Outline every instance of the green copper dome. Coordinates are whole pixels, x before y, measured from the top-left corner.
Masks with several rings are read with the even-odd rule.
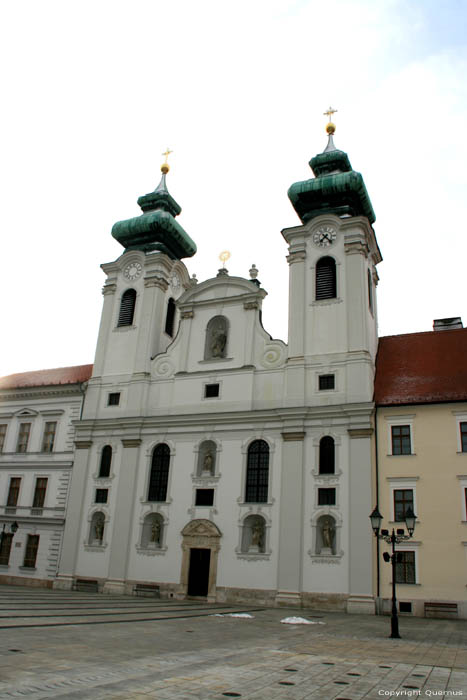
[[[313,157],[309,164],[316,178],[292,184],[288,191],[289,199],[303,224],[315,217],[327,213],[332,213],[338,216],[346,215],[355,216],[361,215],[366,216],[371,224],[375,221],[376,217],[361,174],[352,170],[348,155],[344,152],[335,148],[331,134],[330,133],[328,145],[324,152]]]
[[[173,259],[179,259],[193,256],[197,251],[196,245],[174,218],[181,212],[181,208],[167,190],[166,181],[166,174],[164,171],[160,183],[154,192],[139,197],[138,203],[144,213],[137,217],[115,223],[112,229],[112,236],[127,250],[141,250],[146,252],[158,250],[166,254]]]

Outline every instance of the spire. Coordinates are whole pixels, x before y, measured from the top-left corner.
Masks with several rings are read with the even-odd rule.
[[[347,153],[335,147],[333,137],[337,126],[329,119],[337,110],[330,107],[324,114],[329,120],[326,126],[326,131],[328,135],[328,142],[324,151],[310,159],[309,164],[316,178],[305,181],[295,183],[289,188],[288,195],[295,210],[302,221],[304,223],[319,215],[326,213],[332,213],[338,216],[352,216],[365,215],[372,224],[376,218],[362,177],[360,173],[353,171]]]
[[[138,198],[137,202],[143,212],[141,216],[115,223],[112,229],[112,236],[127,250],[138,249],[148,252],[154,250],[158,250],[165,253],[175,260],[184,257],[191,257],[196,251],[196,245],[174,218],[180,214],[182,210],[180,206],[170,194],[167,187],[166,176],[170,169],[167,159],[171,151],[167,148],[164,153],[165,161],[161,166],[162,178],[154,191]]]

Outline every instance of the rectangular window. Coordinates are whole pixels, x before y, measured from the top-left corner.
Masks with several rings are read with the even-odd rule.
[[[411,444],[410,425],[399,425],[395,426],[391,426],[392,450],[392,455],[404,455],[411,454]]]
[[[416,583],[415,568],[415,551],[400,551],[396,553],[396,583],[403,583],[414,584]]]
[[[37,478],[36,481],[35,489],[32,507],[35,508],[42,508],[44,505],[47,486],[48,480],[47,478]]]
[[[21,481],[21,477],[11,477],[10,482],[8,495],[7,502],[7,507],[16,507],[18,502],[19,493]]]
[[[38,549],[39,543],[39,535],[28,535],[26,546],[25,556],[24,560],[23,567],[30,568],[35,568]]]
[[[195,506],[212,506],[214,498],[214,489],[196,489],[196,495]]]
[[[0,427],[0,453],[3,452],[4,448],[6,432],[7,428],[7,424],[1,424]]]
[[[462,422],[460,423],[461,443],[461,451],[463,452],[467,452],[467,422]]]
[[[19,431],[16,452],[21,453],[26,453],[27,449],[31,426],[31,423],[21,423],[19,427]]]
[[[208,384],[206,385],[205,386],[205,398],[211,398],[218,397],[219,395],[219,384]]]
[[[98,503],[107,503],[108,495],[108,489],[96,489],[95,498],[95,502]]]
[[[109,393],[108,398],[108,406],[118,406],[120,401],[120,393],[114,392],[116,393]]]
[[[326,390],[331,390],[335,389],[335,374],[328,374],[324,375],[319,375],[319,391]]]
[[[45,425],[42,446],[42,452],[52,452],[54,444],[57,422],[46,422]]]
[[[394,521],[405,521],[406,514],[409,507],[414,511],[414,498],[413,489],[395,489],[393,493],[394,493]]]
[[[335,505],[336,501],[336,488],[318,488],[318,505]]]
[[[404,613],[412,613],[412,603],[410,602],[400,602],[399,605],[399,612]]]
[[[3,533],[0,549],[0,565],[7,566],[9,565],[9,561],[11,548],[13,537],[13,533]]]

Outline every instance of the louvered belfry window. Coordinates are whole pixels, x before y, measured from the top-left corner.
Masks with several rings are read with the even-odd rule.
[[[136,297],[136,291],[133,289],[127,289],[123,294],[121,299],[121,303],[118,321],[118,327],[132,325],[133,321],[135,307]]]
[[[112,456],[112,448],[110,445],[106,445],[103,449],[101,455],[99,474],[99,478],[105,478],[109,477],[110,473],[111,464]]]
[[[319,446],[319,474],[333,474],[335,471],[335,446],[334,439],[328,435],[321,438]]]
[[[173,298],[169,298],[167,305],[166,319],[165,328],[165,333],[172,337],[173,337],[174,333],[174,329],[175,313],[176,309],[175,302]]]
[[[268,499],[269,454],[269,445],[263,440],[255,440],[250,445],[248,449],[246,483],[245,502],[250,503],[266,503]]]
[[[161,443],[154,448],[152,459],[148,495],[148,501],[166,501],[168,480],[170,456],[170,450],[167,444]]]
[[[323,257],[317,262],[316,269],[316,300],[330,299],[336,297],[336,267],[335,260],[330,257]]]

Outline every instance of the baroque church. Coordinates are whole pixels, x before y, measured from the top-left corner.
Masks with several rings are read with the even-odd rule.
[[[327,149],[309,162],[315,177],[292,185],[288,194],[302,224],[281,231],[289,247],[289,345],[273,339],[262,326],[261,309],[265,294],[253,265],[249,279],[231,276],[223,266],[214,278],[197,283],[182,261],[197,252],[194,243],[175,218],[182,211],[166,187],[167,163],[162,166],[162,179],[156,190],[139,198],[142,215],[114,224],[111,235],[125,248],[119,259],[105,265],[104,303],[95,358],[80,420],[75,423],[75,455],[60,564],[55,587],[70,588],[76,579],[95,578],[104,592],[130,592],[136,582],[156,583],[165,597],[206,596],[208,600],[236,602],[250,600],[277,605],[300,605],[322,600],[350,611],[373,611],[371,530],[367,519],[372,507],[371,444],[375,358],[377,348],[376,267],[381,257],[372,226],[375,216],[361,175],[353,170],[347,154],[333,146],[334,125],[329,122]]]

